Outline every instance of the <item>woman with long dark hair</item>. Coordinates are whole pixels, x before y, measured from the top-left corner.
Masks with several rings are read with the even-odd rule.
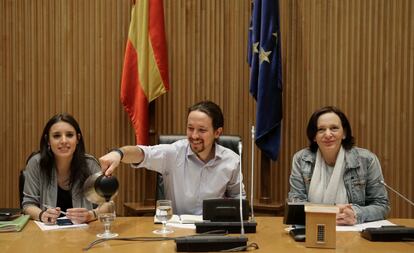
[[[40,149],[39,153],[30,158],[24,172],[25,177],[24,194],[22,205],[25,213],[30,215],[32,219],[38,220],[45,223],[54,224],[62,211],[67,213],[65,215],[75,223],[83,223],[96,219],[97,215],[91,203],[84,197],[82,189],[84,183],[87,177],[92,174],[100,171],[100,166],[96,159],[92,156],[85,153],[85,145],[81,130],[76,120],[70,115],[66,113],[62,113],[54,116],[49,120],[44,128],[40,141]]]

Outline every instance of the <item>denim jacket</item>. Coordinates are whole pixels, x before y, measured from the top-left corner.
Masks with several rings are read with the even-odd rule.
[[[386,189],[380,182],[383,178],[380,163],[376,155],[365,149],[354,147],[345,152],[345,169],[343,177],[349,203],[351,204],[357,218],[357,223],[361,223],[371,221],[385,219],[390,209],[389,201]],[[316,157],[316,153],[311,152],[308,147],[299,151],[293,156],[292,169],[290,177],[290,191],[288,195],[289,201],[300,201],[307,202],[310,183],[315,165]]]

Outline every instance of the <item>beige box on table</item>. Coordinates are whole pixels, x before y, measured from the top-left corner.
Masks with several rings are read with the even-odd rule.
[[[305,204],[306,220],[306,239],[305,246],[315,248],[336,248],[336,215],[339,211],[339,207],[332,205],[327,205]]]

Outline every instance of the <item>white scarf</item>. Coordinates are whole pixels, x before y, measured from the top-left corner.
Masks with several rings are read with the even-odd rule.
[[[345,152],[342,146],[341,147],[337,157],[333,171],[332,176],[329,178],[327,170],[328,170],[327,166],[323,158],[319,149],[317,152],[315,166],[309,189],[308,201],[313,203],[332,204],[344,204],[348,203],[348,200],[344,183],[343,176],[345,165]]]

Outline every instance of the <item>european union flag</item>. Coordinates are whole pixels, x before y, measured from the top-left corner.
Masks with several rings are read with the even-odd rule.
[[[257,101],[255,143],[271,160],[276,160],[280,149],[281,135],[282,105],[282,80],[280,31],[279,10],[279,0],[253,0],[251,23],[249,28],[248,49],[248,60],[250,67],[250,93]]]

